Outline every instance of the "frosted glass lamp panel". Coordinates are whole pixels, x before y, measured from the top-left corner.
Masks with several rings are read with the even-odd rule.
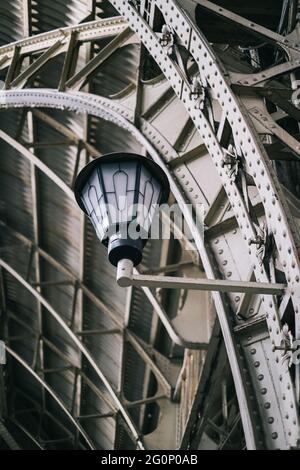
[[[149,231],[151,224],[155,211],[156,205],[159,201],[161,191],[161,187],[146,168],[142,167],[140,178],[139,200],[138,215],[138,222],[141,227],[145,232]]]
[[[131,210],[134,202],[134,195],[136,176],[136,163],[127,162],[124,164],[104,164],[102,167],[103,182],[105,187],[110,221],[110,225],[115,225],[124,222],[131,221],[130,208]]]

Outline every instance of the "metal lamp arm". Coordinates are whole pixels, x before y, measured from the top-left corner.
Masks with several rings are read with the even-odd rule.
[[[139,287],[178,289],[185,289],[211,291],[248,293],[259,294],[276,295],[283,294],[286,289],[286,284],[241,281],[215,280],[198,278],[177,277],[135,274],[133,268],[133,264],[129,259],[124,259],[119,261],[117,269],[117,282],[119,286],[124,287],[134,286]]]

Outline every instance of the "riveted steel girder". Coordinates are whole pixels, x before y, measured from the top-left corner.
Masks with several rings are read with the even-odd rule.
[[[174,1],[164,2],[153,0],[151,14],[158,10],[166,23],[172,18],[172,33],[180,46],[195,62],[203,85],[212,99],[219,107],[223,124],[217,132],[212,121],[194,99],[191,80],[178,55],[170,54],[160,41],[160,33],[153,31],[152,18],[145,17],[134,5],[115,0],[111,2],[126,19],[160,67],[202,138],[201,150],[181,157],[155,127],[155,118],[171,104],[172,100],[163,101],[161,106],[148,113],[153,121],[147,122],[147,112],[141,119],[118,103],[83,93],[67,93],[63,95],[47,90],[34,90],[2,92],[0,98],[3,107],[43,106],[58,107],[85,112],[115,123],[130,132],[165,170],[169,177],[173,193],[184,213],[187,200],[195,202],[196,195],[191,191],[187,198],[187,188],[184,195],[185,186],[174,177],[173,168],[183,175],[188,173],[185,165],[193,164],[195,168],[206,155],[210,154],[223,188],[218,192],[213,206],[206,220],[209,225],[207,236],[209,244],[202,239],[200,234],[195,232],[195,239],[207,276],[212,279],[216,276],[211,255],[212,250],[216,258],[227,263],[228,259],[222,260],[220,240],[223,236],[228,241],[231,229],[239,232],[244,244],[243,261],[252,265],[256,281],[264,283],[274,282],[274,271],[259,260],[255,243],[257,239],[257,220],[263,218],[275,242],[271,258],[275,256],[287,281],[287,295],[280,305],[279,299],[272,295],[256,295],[264,313],[261,317],[235,326],[231,323],[230,310],[227,300],[217,292],[213,294],[234,379],[248,449],[263,446],[252,412],[256,411],[249,382],[249,372],[255,388],[255,394],[264,411],[260,410],[265,434],[276,443],[279,427],[283,430],[280,436],[280,447],[285,448],[296,445],[299,433],[298,415],[299,383],[299,371],[296,367],[296,379],[294,384],[286,365],[282,364],[279,349],[283,331],[281,320],[290,298],[294,307],[296,325],[295,336],[299,338],[299,259],[298,252],[299,242],[285,196],[269,162],[269,158],[262,144],[256,129],[278,138],[297,155],[297,141],[274,122],[274,117],[252,107],[251,118],[247,115],[245,98],[236,96],[237,84],[241,89],[256,88],[258,95],[263,96],[267,80],[297,69],[299,51],[297,43],[293,37],[287,38],[260,26],[207,1],[196,2],[219,15],[225,17],[285,51],[291,60],[258,74],[228,74],[218,57],[190,17]],[[260,198],[255,211],[251,211],[251,201],[247,179],[242,175],[242,186],[232,179],[223,163],[226,154],[225,135],[228,131],[228,127],[247,173]],[[24,53],[26,47],[33,47],[31,40],[0,49],[0,63],[4,67],[9,66],[7,83],[13,83],[18,74],[17,67],[19,55]],[[232,217],[213,226],[213,222],[221,200],[230,204]],[[277,414],[292,413],[292,418],[287,422],[278,420],[267,413],[268,405],[278,403]],[[40,44],[47,50],[59,37],[49,33],[52,43],[45,42],[46,37],[40,38]],[[243,298],[235,312],[239,315],[249,301]],[[186,214],[190,227],[194,227],[194,221]],[[119,20],[118,27],[126,28],[124,20]],[[275,92],[271,90],[270,100],[276,100]],[[89,24],[87,30],[94,31],[95,24]],[[268,383],[260,389],[260,380]],[[267,445],[272,449],[273,443],[269,440]],[[292,109],[293,116],[297,115],[297,109]],[[113,35],[122,32],[116,28]],[[218,250],[212,247],[215,243],[219,246]],[[271,376],[275,378],[272,384]]]

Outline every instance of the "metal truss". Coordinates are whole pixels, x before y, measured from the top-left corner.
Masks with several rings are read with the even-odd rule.
[[[272,155],[263,144],[261,135],[267,134],[278,139],[284,147],[292,152],[292,158],[298,158],[300,154],[296,139],[280,126],[280,111],[299,119],[299,110],[281,97],[291,95],[291,89],[273,81],[299,68],[300,53],[295,31],[283,36],[216,5],[211,2],[202,0],[196,2],[211,12],[227,19],[284,52],[286,59],[283,63],[257,73],[228,73],[218,53],[214,51],[189,14],[181,7],[181,2],[152,0],[151,11],[145,14],[144,1],[138,9],[133,2],[113,0],[113,4],[124,18],[94,22],[34,37],[0,48],[0,68],[5,71],[5,91],[0,92],[0,107],[46,107],[76,111],[99,117],[127,130],[164,169],[170,180],[172,192],[180,207],[195,238],[195,243],[208,279],[219,279],[219,270],[227,277],[238,279],[242,276],[234,263],[235,249],[224,257],[224,246],[235,240],[251,270],[241,281],[276,284],[276,271],[282,272],[287,283],[287,293],[281,299],[274,294],[237,295],[233,284],[228,298],[219,292],[212,292],[234,381],[247,448],[288,448],[296,446],[299,438],[299,418],[298,413],[300,386],[298,365],[294,379],[286,362],[282,363],[281,346],[284,338],[283,317],[290,299],[293,307],[294,337],[299,341],[300,267],[298,249],[300,245],[287,199],[270,162]],[[88,81],[105,59],[128,41],[137,41],[128,29],[128,25],[135,32],[158,65],[178,99],[183,105],[190,120],[176,145],[172,145],[155,126],[155,117],[172,103],[170,87],[156,107],[140,116],[118,102],[87,93],[76,91]],[[209,154],[221,187],[212,204],[207,205],[204,196],[188,181],[190,177],[186,164],[193,162],[200,170],[205,154]],[[45,64],[62,52],[67,53],[57,90],[21,89],[39,73]],[[76,74],[72,73],[76,59],[76,42],[87,42],[112,35],[117,37]],[[11,144],[43,172],[69,196],[73,198],[71,189],[28,150],[1,130],[1,138]],[[187,201],[196,205],[199,199],[206,205],[207,236],[205,240],[197,230],[193,217],[184,209]],[[177,151],[191,122],[196,127],[202,142],[195,151],[181,154]],[[137,442],[142,446],[139,434],[109,383],[105,382],[109,391]],[[174,335],[174,331],[150,290],[144,287],[150,301],[164,323]],[[221,199],[231,206],[231,218],[215,223]],[[69,328],[68,333],[104,381],[101,373],[86,349]],[[42,54],[26,68],[19,70],[22,56],[38,53]],[[159,12],[170,33],[154,30],[153,24]],[[278,109],[273,115],[267,111],[263,100],[266,96]],[[134,85],[122,93],[121,98],[125,103],[135,90]],[[188,442],[188,431],[196,421],[194,412],[183,439]],[[249,92],[255,95],[257,105],[249,107]],[[243,318],[242,314],[253,309],[261,314]],[[195,66],[191,69],[183,62],[193,58]],[[256,199],[250,194],[250,186],[256,190]],[[2,266],[13,274],[10,268],[2,262]],[[218,111],[218,120],[211,116]],[[31,285],[25,285],[33,294]],[[36,291],[40,302],[44,301]]]
[[[71,36],[76,34],[76,40],[84,43],[97,40],[105,37],[114,36],[119,33],[123,33],[127,26],[126,21],[121,17],[117,17],[112,19],[95,21],[88,23],[60,29],[42,34],[31,38],[26,38],[9,45],[1,47],[1,68],[5,67],[10,64],[15,54],[17,48],[19,55],[25,55],[39,53],[49,49],[52,50],[47,59],[44,57],[43,61],[39,61],[39,67],[43,66],[47,60],[51,58],[57,51],[59,45],[65,53],[68,49]],[[32,78],[32,73],[26,73],[26,79]],[[38,71],[35,66],[34,74]]]
[[[70,187],[63,181],[31,152],[6,133],[0,130],[0,138],[20,152],[20,154],[26,158],[38,168],[54,183],[75,203],[74,193]],[[156,300],[154,307],[155,311],[160,318],[174,342],[185,347],[192,348],[202,347],[202,344],[193,343],[187,339],[182,338],[173,325],[164,311],[161,305]],[[126,109],[118,106],[108,99],[98,97],[97,101],[99,112],[95,115],[102,116],[106,119],[109,117],[114,123],[117,116],[115,110],[111,115],[107,115],[107,109],[112,108],[119,111],[121,115],[128,115]],[[32,90],[28,102],[28,106],[32,106],[31,101],[33,97],[43,101],[53,108],[57,107],[57,99],[60,100],[61,96],[45,90],[46,95],[40,93]],[[11,94],[11,92],[6,92],[2,96],[5,102],[5,106],[19,106],[15,100],[16,97],[24,97],[26,93],[18,92]],[[134,130],[134,126],[129,122],[122,119],[116,122],[126,129]],[[76,98],[73,103],[69,102],[69,95],[65,94],[63,98],[68,100],[68,107],[79,110],[84,108],[78,108]],[[153,297],[149,289],[144,289],[144,291],[153,305]],[[80,93],[76,96],[86,99],[89,95]],[[145,139],[139,134],[141,142],[145,143]],[[92,101],[96,98],[90,95],[88,100]],[[51,98],[55,99],[50,105]],[[192,221],[192,227],[195,225]]]
[[[62,318],[40,294],[18,274],[15,270],[2,260],[0,258],[0,265],[29,291],[32,295],[36,297],[47,310],[67,333],[82,353],[91,364],[94,370],[104,384],[108,391],[109,395],[114,403],[112,408],[116,408],[122,415],[124,420],[129,428],[132,435],[135,439],[138,447],[143,449],[143,445],[127,411],[124,404],[120,400],[113,389],[111,385],[95,362],[89,352],[78,338],[66,324]],[[144,348],[133,334],[127,331],[126,338],[151,369],[161,385],[161,390],[158,391],[157,396],[147,400],[142,401],[140,404],[171,397],[172,387],[161,371],[158,365],[153,362],[149,353]],[[73,423],[77,429],[83,436],[91,448],[94,448],[85,432],[70,413],[62,402],[51,388],[47,384],[17,353],[8,346],[6,348],[9,354],[13,356],[18,362],[30,372],[57,402]],[[79,333],[80,337],[86,334],[112,334],[108,331],[100,332],[94,332],[84,331]],[[139,403],[129,403],[129,406],[137,406]],[[90,419],[88,416],[84,419]],[[48,343],[45,339],[46,344]]]
[[[45,450],[44,448],[30,432],[20,423],[15,419],[12,419],[14,426],[16,426],[36,447],[37,448],[40,450]]]
[[[263,202],[267,216],[269,226],[278,247],[279,257],[293,293],[293,303],[296,313],[299,308],[298,286],[299,278],[299,260],[297,250],[289,224],[288,209],[283,205],[284,197],[278,184],[267,163],[268,157],[255,132],[240,101],[236,97],[232,91],[217,58],[205,39],[175,2],[162,3],[154,0],[155,5],[165,17],[165,21],[172,17],[172,27],[174,37],[178,37],[181,44],[188,49],[190,54],[198,65],[202,84],[206,89],[210,88],[218,101],[223,113],[231,127],[233,136],[244,136],[236,139],[236,144],[240,149]],[[246,242],[257,239],[257,235],[247,207],[248,202],[240,192],[234,181],[230,181],[227,171],[221,169],[224,156],[224,151],[220,144],[222,137],[221,128],[217,137],[211,123],[193,100],[191,84],[184,70],[167,54],[157,36],[140,16],[138,12],[133,7],[125,8],[121,1],[112,2],[127,19],[151,53],[171,83],[175,92],[185,105],[188,112],[197,127],[206,146],[213,158],[216,166]],[[268,305],[266,316],[271,339],[275,345],[281,329],[278,319],[276,303],[272,297],[262,298]],[[259,32],[263,37],[286,47],[290,53],[297,54],[297,46],[285,38],[276,36],[260,27]],[[270,282],[268,273],[264,267],[257,265],[257,253],[255,248],[250,245],[249,254],[254,265],[256,280],[264,282]],[[233,14],[231,18],[240,24],[255,30],[257,25],[244,22],[239,18],[234,18]],[[296,444],[298,437],[298,418],[294,422],[294,439]],[[286,230],[278,230],[278,224],[275,214],[284,225]],[[283,393],[292,389],[290,382],[289,387],[284,383]],[[296,382],[297,397],[299,393],[299,383]],[[279,364],[280,358],[275,353],[275,359]],[[299,324],[294,334],[299,335]],[[287,263],[287,259],[291,260],[291,264]],[[140,27],[141,21],[145,27]],[[265,191],[266,186],[270,192]],[[279,436],[274,434],[274,439]],[[297,325],[297,314],[295,318]]]
[[[97,335],[122,333],[124,327],[119,322],[114,313],[99,299],[78,279],[56,260],[55,260],[43,250],[38,247],[35,247],[40,257],[48,262],[55,268],[64,274],[68,280],[64,281],[73,283],[76,282],[78,287],[87,298],[94,303],[96,307],[113,319],[116,324],[116,328],[111,330],[95,330],[90,331],[86,330],[75,332],[76,336],[83,338],[87,335]],[[157,379],[160,386],[156,396],[145,401],[145,403],[162,399],[163,397],[171,399],[173,392],[173,388],[169,381],[165,376],[159,365],[156,364],[151,357],[153,353],[150,349],[148,353],[144,346],[134,334],[127,330],[125,334],[126,339],[134,348],[140,356],[150,368]],[[5,227],[18,239],[23,242],[26,246],[30,247],[32,242],[21,234],[7,226]],[[77,376],[83,377],[85,382],[96,392],[95,386],[89,380],[79,369]],[[105,396],[100,395],[101,399],[104,399],[113,411],[112,417],[115,413],[115,406]],[[127,402],[123,404],[126,408],[139,405],[139,403]],[[30,286],[30,292],[37,294],[37,291],[30,285],[24,281],[26,288]],[[46,346],[54,348],[45,337],[43,341]],[[37,375],[29,365],[27,365],[31,373]],[[68,357],[62,357],[64,361],[69,362]],[[21,322],[18,318],[14,316],[15,321]],[[51,370],[45,370],[44,373],[49,373]],[[47,385],[43,379],[43,387]],[[60,368],[55,372],[61,372]],[[87,415],[84,419],[90,419]],[[12,341],[18,338],[11,338]],[[35,331],[30,333],[35,335]],[[19,356],[17,360],[22,360]],[[44,306],[42,299],[41,302]],[[23,326],[26,327],[25,323]]]
[[[44,379],[43,379],[33,370],[31,366],[26,363],[11,347],[7,346],[6,345],[6,349],[9,354],[37,380],[40,384],[52,397],[57,403],[73,424],[84,438],[88,445],[91,449],[96,450],[93,444],[80,424],[75,420],[66,407],[57,395],[51,388]]]
[[[159,158],[160,163],[163,164],[163,163],[158,155],[152,147],[134,126],[128,121],[115,112],[110,110],[115,123],[117,117],[117,122],[124,126],[128,129],[143,142],[143,144],[147,146],[149,153],[151,152],[153,157]],[[13,101],[15,105],[21,105],[20,104],[20,100],[18,100],[18,97],[23,94],[25,98],[26,104],[29,106],[32,101],[33,97],[28,95],[28,90],[26,93],[21,91],[22,92],[4,92],[6,97],[5,100],[5,106],[10,106],[14,104],[10,102],[9,95]],[[56,93],[47,91],[43,93],[39,91],[32,91],[31,94],[37,98],[41,105],[41,98],[45,99],[44,103],[50,106],[56,106],[52,101],[53,100],[59,99]],[[184,212],[184,207],[185,201],[182,196],[177,189],[176,185],[174,184],[173,188],[173,193],[177,195],[177,201],[181,201],[181,206]],[[72,107],[74,110],[76,102],[75,97],[71,96],[67,106],[69,110]],[[76,108],[82,110],[82,93],[80,93],[80,102],[81,106]],[[232,357],[236,360],[237,355],[233,352]],[[193,220],[189,221],[193,229]],[[96,98],[100,104],[103,100]],[[250,412],[248,415],[248,419],[250,419]],[[95,102],[95,97],[93,97],[93,102]],[[107,110],[105,116],[107,119]],[[202,240],[199,236],[201,243],[202,245]],[[102,117],[103,113],[99,112]],[[26,97],[28,97],[28,102],[26,98]],[[48,99],[51,97],[53,99]],[[245,410],[245,406],[243,409]]]

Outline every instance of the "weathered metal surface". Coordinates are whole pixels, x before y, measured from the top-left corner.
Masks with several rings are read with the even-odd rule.
[[[180,446],[196,448],[228,448],[239,445],[236,440],[242,422],[247,448],[288,448],[297,446],[299,434],[298,407],[300,386],[298,364],[295,376],[283,360],[284,323],[288,324],[295,339],[299,339],[299,241],[296,229],[299,225],[298,190],[292,173],[297,174],[299,111],[290,100],[297,78],[299,51],[293,7],[286,13],[277,4],[269,21],[258,1],[248,13],[246,5],[238,6],[229,1],[212,3],[205,0],[133,2],[111,1],[122,16],[77,25],[84,17],[93,18],[102,7],[75,1],[67,3],[73,13],[52,21],[52,27],[65,27],[0,47],[0,68],[7,91],[0,92],[0,103],[8,117],[1,127],[1,135],[12,147],[3,147],[8,155],[2,163],[3,176],[1,218],[8,227],[20,229],[22,243],[32,249],[13,258],[12,238],[3,232],[4,252],[14,269],[38,287],[58,311],[64,306],[63,316],[91,349],[97,363],[101,363],[113,387],[119,387],[126,408],[133,404],[133,428],[149,427],[150,435],[144,442],[151,447]],[[231,370],[226,358],[214,374],[210,362],[223,348],[219,333],[203,345],[205,352],[194,353],[198,360],[207,359],[204,367],[192,366],[188,354],[180,372],[170,360],[164,360],[156,348],[176,354],[176,346],[162,330],[153,310],[158,310],[165,325],[179,325],[186,298],[181,282],[169,297],[165,289],[144,295],[135,287],[127,298],[115,285],[114,274],[104,261],[105,253],[97,244],[88,224],[79,245],[75,233],[82,233],[82,221],[70,200],[73,177],[84,163],[80,148],[92,156],[118,147],[147,153],[164,168],[170,180],[172,191],[190,227],[194,230],[194,220],[185,209],[187,203],[200,208],[207,228],[204,238],[195,230],[195,244],[208,279],[224,279],[229,293],[212,293]],[[130,448],[135,445],[117,416],[104,406],[105,398],[101,385],[90,380],[91,371],[61,331],[51,353],[46,346],[56,330],[43,313],[43,349],[40,339],[21,339],[21,323],[9,323],[3,339],[14,338],[24,357],[38,367],[37,352],[43,353],[48,362],[48,370],[56,371],[53,353],[72,359],[76,372],[52,372],[45,376],[55,390],[62,391],[73,412],[85,417],[86,428],[96,446]],[[39,307],[7,277],[1,292],[3,311],[17,309],[25,319]],[[159,263],[188,273],[188,266],[174,255],[167,261],[160,244],[150,247],[143,269],[160,273]],[[21,39],[21,30],[31,34],[31,6],[27,3],[25,27],[16,17],[10,41]],[[200,304],[206,313],[202,317],[196,307],[191,317],[211,334],[210,318],[212,307],[203,299]],[[262,64],[257,72],[258,48],[273,47],[281,63]],[[262,294],[254,287],[262,284],[287,286],[284,296]],[[135,339],[114,333],[116,327],[122,330],[124,324],[150,346],[145,354]],[[24,107],[33,109],[36,131],[35,137],[24,123]],[[89,76],[90,88],[75,92],[67,89],[75,69],[79,88]],[[38,21],[33,33],[46,31],[44,7],[37,6]],[[231,45],[224,49],[213,23],[224,20],[224,36]],[[171,421],[177,429],[175,442],[160,442]],[[136,34],[134,43],[121,48],[124,32],[129,25]],[[253,288],[253,295],[238,293],[233,279]],[[95,49],[90,56],[76,52],[77,41]],[[40,272],[31,270],[36,249],[39,254]],[[247,31],[238,50],[240,34],[230,35],[231,28]],[[71,272],[74,285],[67,285],[61,275]],[[129,368],[135,362],[140,380],[139,385]],[[180,407],[169,401],[173,385]],[[158,420],[151,411],[155,403],[161,407]],[[21,66],[23,54],[31,55],[31,63]],[[39,325],[30,315],[32,330],[41,332]],[[57,144],[62,135],[70,140],[60,148]],[[93,409],[92,392],[97,394],[97,409]],[[78,380],[84,367],[88,369],[86,379]],[[144,318],[139,316],[148,295]],[[44,413],[51,408],[51,403],[43,402]],[[9,193],[13,186],[15,198],[10,202]],[[103,11],[111,11],[107,2],[103,2]],[[159,382],[159,390],[153,394],[155,380]],[[214,384],[214,393],[202,394]],[[31,88],[32,77],[36,76],[35,90]],[[136,36],[143,45],[140,55],[138,46]],[[189,383],[196,396],[187,393]],[[249,52],[249,58],[242,63],[240,59]],[[183,251],[188,245],[184,240],[180,245]],[[83,445],[76,436],[74,446]],[[293,194],[283,189],[278,178]],[[88,298],[78,302],[77,294]],[[212,47],[201,32],[216,45]],[[209,20],[201,27],[202,16]],[[47,107],[42,113],[33,108]],[[171,242],[166,249],[171,257]],[[113,85],[105,76],[113,76]],[[135,393],[129,394],[135,382]]]

